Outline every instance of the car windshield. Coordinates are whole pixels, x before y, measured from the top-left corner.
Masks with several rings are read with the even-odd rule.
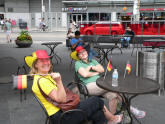
[[[120,22],[97,22],[96,25],[98,27],[103,27],[110,26],[110,25],[114,27],[119,27],[120,26]],[[93,26],[94,26],[94,25],[93,24]]]
[[[107,21],[109,22],[105,21],[100,21],[102,22],[98,22],[95,24],[111,24],[109,23],[114,24],[118,25],[122,23],[118,22],[111,22]]]

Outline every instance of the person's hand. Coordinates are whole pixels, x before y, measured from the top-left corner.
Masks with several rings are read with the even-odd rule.
[[[82,40],[77,41],[80,42],[84,43],[84,41]]]
[[[95,70],[95,67],[97,66],[91,66],[91,70]]]
[[[61,82],[61,77],[60,73],[51,73],[51,77],[52,77],[55,82],[56,80],[56,83]]]
[[[82,41],[80,40],[78,40],[78,43]]]
[[[89,66],[85,69],[88,71],[90,71],[92,67],[92,65]]]

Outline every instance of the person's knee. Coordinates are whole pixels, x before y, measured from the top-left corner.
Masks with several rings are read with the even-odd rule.
[[[104,104],[104,101],[98,97],[97,96],[93,96],[89,98],[93,99],[91,101],[96,104],[97,103],[99,108],[103,108]]]
[[[97,112],[93,114],[92,118],[91,118],[95,124],[103,124],[107,122],[107,120],[105,116],[103,111],[101,110],[99,111],[97,111]]]

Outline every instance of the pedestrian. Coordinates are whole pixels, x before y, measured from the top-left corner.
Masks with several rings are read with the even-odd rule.
[[[128,47],[130,42],[133,38],[135,34],[133,30],[132,32],[132,29],[129,27],[127,27],[125,32],[124,35],[124,36],[121,40],[121,47],[126,47],[127,48]]]
[[[7,43],[11,43],[12,42],[11,38],[12,26],[10,20],[7,19],[4,25],[4,30],[6,33],[6,37]]]
[[[44,21],[44,18],[42,18],[39,24],[39,29],[40,27],[41,31],[45,31],[46,29],[46,25]]]
[[[67,34],[67,38],[70,39],[74,38],[75,36],[73,32],[72,33],[72,28],[69,28]]]
[[[70,24],[69,28],[71,28],[74,33],[76,30],[76,22],[74,20],[70,20]]]
[[[3,18],[0,22],[1,26],[1,30],[4,30],[4,25],[5,23]]]

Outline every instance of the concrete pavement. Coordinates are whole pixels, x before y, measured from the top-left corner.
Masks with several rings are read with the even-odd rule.
[[[29,33],[32,37],[34,43],[38,43],[46,41],[53,41],[57,40],[60,41],[65,42],[66,37],[66,33],[68,32],[65,31],[59,31],[54,32],[50,32],[52,33],[48,32],[31,32]],[[6,33],[2,32],[0,34],[0,44],[5,44],[7,43],[6,38]],[[11,33],[12,44],[13,43],[14,43],[15,40],[20,33]]]

